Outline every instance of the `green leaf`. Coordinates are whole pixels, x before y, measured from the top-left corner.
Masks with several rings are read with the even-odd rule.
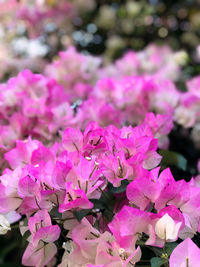
[[[112,211],[107,209],[105,211],[104,209],[103,216],[110,222],[111,222],[113,218],[113,214],[114,215]]]
[[[83,209],[85,210],[75,211],[74,210],[74,215],[79,222],[81,222],[81,221],[85,216],[89,214],[92,209]]]
[[[166,243],[165,248],[166,253],[169,255],[171,255],[171,254],[175,248],[178,244],[179,243]]]
[[[109,191],[110,192],[114,194],[115,193],[120,193],[125,192],[128,185],[129,184],[127,180],[122,180],[121,185],[120,187],[112,187],[114,186],[110,183],[108,183],[108,187]]]
[[[23,220],[23,226],[28,226],[28,220],[29,219],[25,218]]]
[[[126,16],[126,12],[125,8],[121,7],[118,9],[118,16],[122,18]]]
[[[161,267],[165,262],[166,264],[167,260],[162,258],[157,257],[153,257],[150,262],[151,262],[151,267]]]
[[[53,217],[61,219],[62,217],[62,213],[59,213],[58,208],[59,207],[53,207],[55,208],[51,209],[50,213],[51,217]]]
[[[94,225],[94,228],[98,230],[99,230],[99,221],[97,219]]]
[[[28,238],[31,234],[29,230],[27,230],[22,237],[22,247],[25,247],[28,241],[27,240]]]
[[[28,238],[31,234],[31,233],[28,229],[24,234],[22,238],[23,240],[27,240]]]
[[[159,153],[162,157],[161,166],[165,168],[169,166],[175,166],[184,171],[186,171],[187,164],[187,160],[180,154],[172,151],[166,150],[160,150]]]
[[[106,208],[105,201],[106,200],[99,198],[101,199],[90,199],[90,200],[94,205],[93,209],[97,209],[102,210]]]

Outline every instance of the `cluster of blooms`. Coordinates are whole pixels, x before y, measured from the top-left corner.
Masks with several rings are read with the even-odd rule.
[[[1,147],[5,149],[12,147],[14,141],[14,145],[16,139],[23,139],[30,135],[43,141],[50,141],[55,135],[60,127],[65,126],[64,120],[67,120],[71,117],[73,117],[73,111],[70,107],[67,101],[67,96],[62,87],[56,83],[54,79],[49,79],[39,74],[32,74],[28,69],[18,74],[17,78],[11,78],[7,84],[0,84],[0,90],[1,94],[0,98],[1,130]]]
[[[49,142],[55,139],[59,131],[63,130],[67,127],[74,126],[84,129],[90,121],[97,121],[100,125],[105,126],[112,124],[118,127],[128,124],[137,124],[144,121],[149,124],[157,138],[161,139],[160,145],[167,148],[167,141],[166,136],[170,131],[172,127],[172,117],[174,109],[177,105],[180,93],[176,89],[173,83],[169,80],[158,81],[155,76],[135,76],[123,78],[119,80],[115,78],[103,78],[94,86],[95,81],[98,77],[95,77],[100,60],[89,56],[84,56],[76,52],[73,47],[68,50],[68,51],[61,53],[62,60],[55,61],[52,65],[45,68],[50,77],[48,78],[40,74],[34,74],[27,70],[20,72],[16,78],[12,78],[5,84],[0,85],[1,142],[2,148],[8,148],[13,146],[12,140],[23,139],[30,135],[43,141]],[[151,111],[162,114],[154,115]]]
[[[54,61],[50,64],[46,66],[45,70],[45,74],[49,77],[54,78],[58,83],[63,85],[69,96],[71,101],[74,101],[78,99],[83,99],[87,98],[89,94],[92,90],[92,85],[94,85],[98,78],[98,70],[101,63],[101,59],[99,58],[88,55],[86,56],[76,51],[75,47],[70,46],[66,51],[59,53],[59,58]]]
[[[49,77],[48,78],[40,74],[34,74],[27,70],[20,72],[16,78],[12,78],[5,84],[0,84],[0,90],[1,138],[0,137],[1,150],[5,152],[8,148],[12,147],[16,140],[25,138],[30,135],[44,142],[53,142],[66,127],[78,127],[84,130],[87,124],[91,121],[96,121],[102,126],[107,126],[112,124],[118,127],[131,124],[136,125],[143,122],[147,123],[151,128],[155,137],[159,139],[159,148],[167,148],[169,144],[167,136],[173,125],[172,121],[173,119],[186,127],[194,126],[193,133],[193,139],[199,142],[198,105],[199,101],[198,90],[198,85],[199,77],[188,82],[189,91],[185,93],[178,91],[171,80],[159,79],[156,73],[119,78],[115,77],[104,77],[98,80],[101,72],[100,65],[101,59],[90,56],[86,56],[79,53],[71,46],[67,51],[60,53],[60,58],[46,67],[45,72]]]
[[[130,76],[130,75],[153,74],[160,80],[163,79],[178,80],[181,73],[181,66],[185,64],[187,60],[187,56],[186,52],[182,51],[177,52],[173,52],[170,47],[165,45],[161,46],[158,46],[154,44],[149,44],[146,48],[139,52],[131,51],[127,52],[123,57],[117,60],[115,64],[109,65],[101,70],[101,75],[112,76],[117,77],[121,77],[125,75]]]
[[[95,110],[95,114],[89,115],[91,119],[96,120],[94,115],[103,112],[97,112],[97,107],[109,104],[109,111],[122,110],[126,115],[126,119],[130,123],[137,123],[144,119],[144,114],[152,110],[158,113],[172,115],[174,110],[178,103],[180,94],[171,80],[162,78],[155,67],[159,64],[154,57],[158,57],[160,47],[152,46],[153,50],[149,47],[139,55],[136,61],[134,52],[128,52],[122,59],[117,61],[112,67],[116,66],[115,74],[108,71],[111,66],[103,68],[100,67],[101,62],[100,58],[90,56],[86,56],[78,52],[71,46],[68,50],[59,54],[59,58],[46,66],[44,73],[48,76],[55,79],[58,83],[63,85],[66,92],[69,96],[71,102],[81,99],[88,99],[81,106],[84,110],[92,105]],[[141,76],[141,67],[146,61],[144,54],[151,54],[152,60],[151,69],[145,71],[145,74]],[[164,68],[167,64],[166,60],[171,57],[167,55],[168,57],[161,59],[160,63],[163,75],[167,76],[166,72]],[[115,124],[123,125],[124,118],[120,120],[122,117],[118,111],[117,117],[119,121],[117,123],[110,121]],[[122,65],[126,69],[127,64],[138,71],[130,71],[122,70]],[[180,66],[176,65],[176,71],[171,68],[171,74],[177,73]],[[138,64],[140,57],[145,59]],[[123,62],[126,57],[128,62]],[[96,104],[97,101],[103,104]],[[167,47],[162,47],[168,51]],[[149,50],[153,52],[148,53]]]
[[[180,103],[176,110],[175,111],[175,117],[176,121],[184,127],[187,128],[193,127],[191,135],[198,148],[200,145],[200,140],[199,136],[200,130],[200,121],[199,117],[200,113],[200,105],[199,107],[200,101],[200,76],[198,76],[188,81],[186,85],[188,90],[180,95]]]
[[[48,54],[52,57],[59,46],[64,47],[72,43],[73,24],[80,26],[81,19],[78,14],[85,8],[91,11],[95,6],[95,0],[22,0],[2,0],[0,13],[1,19],[0,31],[1,47],[0,57],[1,61],[0,78],[23,69],[17,76],[0,85],[0,236],[17,226],[28,243],[22,258],[23,266],[50,267],[130,267],[144,260],[143,248],[152,250],[160,264],[172,267],[198,267],[200,260],[200,250],[195,242],[200,232],[200,175],[188,182],[174,179],[170,170],[159,166],[162,158],[156,149],[167,149],[169,145],[168,135],[172,129],[174,121],[186,128],[192,128],[191,137],[200,148],[200,76],[187,81],[187,92],[178,91],[174,83],[180,79],[181,67],[187,62],[187,55],[184,51],[174,52],[167,46],[149,45],[140,52],[129,51],[121,58],[112,63],[104,63],[104,59],[80,53],[72,46],[59,53],[58,57],[48,64],[44,58]],[[99,12],[105,15],[96,19],[97,27],[111,27],[116,18],[116,11],[98,5]],[[139,5],[128,2],[127,10],[139,12]],[[119,39],[112,36],[110,44],[110,51],[114,48]],[[23,70],[28,65],[29,69],[42,73],[34,74],[29,70]],[[29,37],[36,38],[32,45]],[[51,45],[57,47],[51,52]],[[197,166],[200,173],[200,160]],[[8,41],[13,40],[7,48]]]
[[[9,79],[7,83],[0,85],[1,136],[0,141],[1,150],[0,203],[0,234],[4,234],[11,229],[10,224],[18,222],[22,235],[27,236],[28,245],[22,259],[22,265],[39,267],[56,265],[74,267],[115,267],[130,267],[142,259],[142,246],[155,249],[160,260],[172,267],[189,266],[196,266],[200,259],[200,250],[191,239],[200,231],[200,195],[199,178],[193,178],[188,182],[174,179],[169,169],[160,171],[161,156],[157,152],[158,148],[168,148],[168,136],[173,126],[173,119],[187,127],[198,126],[198,114],[199,96],[198,89],[199,77],[188,82],[188,93],[179,92],[171,79],[164,79],[158,70],[140,75],[136,72],[129,76],[120,77],[104,75],[100,66],[100,59],[80,54],[72,47],[65,52],[60,53],[60,58],[46,67],[45,72],[49,77],[26,70],[19,73],[17,77]],[[185,125],[180,119],[181,108],[188,117],[187,109],[195,114]],[[166,249],[169,242],[173,244],[178,238],[183,240],[170,254]],[[131,125],[137,125],[133,129]]]
[[[34,1],[30,0],[14,0],[4,1],[1,4],[1,9],[0,13],[2,17],[2,20],[6,27],[13,28],[14,24],[9,21],[14,18],[16,19],[15,23],[16,23],[18,27],[18,23],[25,22],[26,28],[30,37],[34,37],[39,36],[43,34],[45,30],[45,25],[49,22],[53,22],[58,27],[59,27],[68,20],[74,17],[79,7],[79,1],[61,0],[38,0]],[[91,4],[86,1],[87,7],[88,9]],[[89,0],[89,2],[93,2],[93,0]],[[10,18],[7,16],[10,15]],[[7,21],[3,21],[7,19]],[[40,23],[37,22],[40,21]]]
[[[97,123],[91,122],[83,133],[78,129],[68,128],[63,134],[61,143],[55,143],[52,147],[47,147],[37,140],[18,141],[16,147],[5,154],[5,158],[12,169],[5,169],[0,179],[0,188],[1,194],[0,201],[1,223],[2,233],[6,232],[9,228],[8,218],[14,222],[22,216],[26,216],[27,222],[23,220],[20,225],[21,233],[25,234],[29,230],[28,244],[22,259],[22,264],[26,266],[45,266],[53,259],[57,252],[57,244],[61,231],[67,232],[63,246],[65,252],[60,266],[120,266],[131,266],[141,259],[141,252],[140,245],[144,245],[163,248],[166,242],[173,242],[180,238],[186,240],[177,246],[170,258],[170,267],[180,266],[188,261],[194,267],[200,259],[200,251],[191,240],[195,233],[200,230],[200,207],[199,203],[200,189],[194,179],[187,183],[183,180],[175,181],[168,168],[159,174],[159,164],[161,157],[157,152],[157,142],[149,126],[145,123],[134,128],[125,126],[120,130],[111,125],[106,128],[101,128]],[[109,195],[111,184],[113,190],[122,188],[124,181],[127,186],[124,190]],[[86,212],[84,218],[80,220],[81,211]],[[102,196],[107,200],[107,207],[102,200]],[[168,261],[168,255],[161,255]],[[195,258],[190,250],[195,251]],[[179,250],[185,253],[180,255]]]
[[[34,36],[35,35],[41,34],[43,29],[41,29],[41,25],[43,28],[46,23],[47,23],[49,19],[53,18],[54,22],[59,28],[59,25],[63,23],[64,20],[75,15],[75,10],[73,6],[70,2],[70,1],[63,0],[59,1],[55,0],[37,0],[33,2],[29,0],[26,0],[21,3],[18,3],[18,7],[17,16],[20,19],[24,20],[27,24],[27,28],[30,34]],[[40,23],[36,22],[40,21]]]
[[[112,124],[118,127],[122,126],[127,123],[136,124],[143,122],[147,113],[152,111],[157,114],[167,115],[166,119],[170,124],[172,119],[179,124],[186,128],[193,126],[192,137],[196,144],[200,147],[199,133],[200,129],[199,122],[199,77],[193,78],[187,82],[187,92],[182,92],[176,88],[174,81],[180,78],[181,66],[187,61],[187,56],[183,51],[174,53],[167,46],[159,47],[153,44],[142,51],[137,53],[132,51],[126,53],[121,59],[117,60],[114,64],[102,67],[100,58],[82,55],[71,46],[68,50],[59,54],[59,58],[46,66],[44,73],[48,76],[55,79],[59,83],[63,85],[65,90],[69,97],[71,103],[77,102],[77,120],[80,128],[84,129],[88,122],[92,120],[98,121],[99,124],[105,126]],[[161,146],[166,148],[168,144],[166,138],[161,142]],[[164,135],[170,133],[166,131]],[[150,120],[146,119],[147,123]],[[149,65],[147,68],[147,61]],[[80,99],[85,101],[81,102]]]
[[[47,243],[51,243],[58,239],[60,232],[58,225],[52,225],[49,213],[54,209],[61,213],[63,221],[67,220],[72,217],[74,210],[83,209],[90,209],[94,206],[90,199],[99,199],[108,182],[110,182],[115,186],[119,186],[124,179],[131,179],[138,176],[143,167],[151,169],[158,165],[161,157],[156,152],[157,146],[157,142],[147,125],[142,125],[135,128],[125,127],[119,130],[111,126],[106,129],[100,127],[95,123],[90,123],[83,134],[78,130],[68,128],[63,135],[63,140],[61,144],[56,144],[50,148],[45,147],[41,142],[29,138],[27,142],[23,141],[18,141],[17,146],[5,154],[6,159],[13,170],[6,169],[1,177],[1,191],[0,212],[7,213],[16,211],[21,215],[26,215],[28,219],[28,227],[31,233],[32,237],[23,258],[23,264],[35,266],[35,262],[31,260],[31,255],[35,253],[40,248],[50,250],[50,255],[45,253],[48,257],[45,261],[37,266],[44,266],[47,260],[49,261],[56,253],[55,245],[50,244],[46,249],[42,241]],[[31,216],[34,212],[35,216]]]
[[[181,73],[181,67],[187,62],[187,54],[183,51],[175,52],[171,50],[169,46],[158,46],[154,44],[150,44],[143,50],[138,52],[132,51],[128,51],[123,57],[119,59],[113,64],[105,64],[101,68],[101,59],[89,56],[84,56],[76,51],[74,47],[70,47],[64,52],[59,53],[59,59],[47,66],[46,74],[51,76],[61,82],[71,82],[71,80],[79,82],[81,77],[85,81],[92,80],[93,82],[100,78],[108,77],[121,78],[124,76],[140,75],[145,74],[154,75],[159,80],[167,79],[177,81]],[[72,77],[69,77],[71,73]]]
[[[0,18],[1,22],[0,27],[0,58],[1,62],[0,73],[0,79],[4,79],[5,77],[14,75],[26,67],[34,71],[42,73],[45,64],[47,64],[46,58],[48,53],[52,56],[56,54],[59,48],[65,49],[68,45],[73,43],[72,35],[74,30],[74,25],[73,21],[77,19],[81,20],[80,16],[81,12],[88,11],[94,9],[96,4],[94,0],[85,0],[84,2],[79,0],[28,0],[0,0]]]

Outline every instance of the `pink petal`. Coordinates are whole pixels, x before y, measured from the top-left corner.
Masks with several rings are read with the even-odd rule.
[[[170,267],[191,267],[195,267],[199,266],[200,262],[200,248],[197,247],[190,238],[187,238],[175,248],[170,257],[169,263],[170,261]]]

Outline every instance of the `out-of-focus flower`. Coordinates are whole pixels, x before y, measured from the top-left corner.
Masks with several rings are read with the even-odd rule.
[[[98,26],[103,28],[106,29],[110,29],[115,26],[116,12],[114,8],[108,5],[104,5],[100,7],[98,16],[97,17],[96,22]]]
[[[187,62],[189,58],[187,53],[185,52],[187,51],[178,51],[180,52],[176,52],[174,55],[174,59],[176,63],[177,61],[178,65],[182,66],[186,65]]]
[[[129,15],[134,17],[134,16],[138,15],[142,7],[142,6],[139,2],[133,1],[127,1],[126,4],[126,8],[127,12]]]
[[[7,219],[4,215],[0,214],[0,235],[4,235],[5,234],[10,230],[11,230],[9,221]]]

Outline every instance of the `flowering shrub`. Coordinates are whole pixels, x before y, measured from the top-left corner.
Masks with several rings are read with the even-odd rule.
[[[200,250],[194,241],[200,230],[200,195],[199,178],[191,178],[188,182],[183,179],[175,179],[163,162],[166,158],[165,154],[170,145],[169,135],[174,125],[179,124],[186,128],[193,127],[191,135],[198,148],[199,76],[187,82],[188,92],[179,91],[173,81],[175,77],[170,66],[174,66],[181,71],[173,55],[167,64],[167,56],[159,59],[156,55],[152,56],[149,69],[142,69],[144,51],[138,53],[130,52],[111,66],[105,67],[100,66],[101,59],[83,55],[71,47],[66,51],[61,53],[59,58],[45,67],[45,74],[35,74],[28,70],[21,71],[17,76],[0,85],[1,144],[0,209],[0,235],[5,234],[14,227],[18,227],[27,244],[22,259],[23,266],[110,266],[134,266],[138,262],[145,262],[145,249],[152,250],[152,256],[147,258],[152,266],[197,266],[200,258]],[[172,164],[179,164],[179,158],[171,152]]]
[[[198,10],[189,7],[188,3],[168,3],[167,9],[164,1],[144,1],[44,0],[0,0],[0,157],[0,265],[17,267],[15,256],[16,250],[20,257],[20,266],[53,267],[129,267],[133,266],[160,267],[199,267],[200,258],[200,97],[200,83],[199,68],[200,50],[198,32],[199,27]],[[162,45],[156,45],[156,38],[166,40],[167,36],[172,47],[184,47],[184,50],[174,51],[166,42]],[[177,13],[176,18],[168,14],[168,10]],[[12,264],[6,261],[10,256],[14,258]],[[90,55],[88,51],[92,52],[99,56]],[[181,38],[177,38],[177,32]]]
[[[125,126],[119,130],[111,125],[104,129],[94,122],[88,125],[83,133],[79,129],[67,128],[62,135],[62,142],[47,147],[37,140],[18,141],[17,146],[5,154],[5,158],[9,164],[10,168],[5,169],[1,177],[1,193],[0,210],[2,214],[1,233],[5,233],[10,229],[9,222],[22,219],[19,225],[22,235],[29,233],[28,244],[22,259],[22,264],[26,266],[46,266],[56,255],[61,231],[67,240],[62,244],[65,251],[60,266],[94,266],[98,265],[107,266],[129,266],[140,260],[142,256],[140,246],[149,246],[163,248],[169,242],[173,242],[180,238],[192,237],[199,229],[200,214],[198,201],[200,192],[197,184],[192,180],[188,183],[183,180],[175,181],[169,169],[166,169],[159,174],[159,168],[156,168],[162,157],[156,152],[157,142],[149,126],[145,123],[134,128]],[[178,246],[170,260],[172,266],[177,259],[174,255],[178,249]],[[168,261],[168,255],[160,258]],[[191,258],[191,262],[198,262]],[[199,256],[200,251],[196,249]]]

